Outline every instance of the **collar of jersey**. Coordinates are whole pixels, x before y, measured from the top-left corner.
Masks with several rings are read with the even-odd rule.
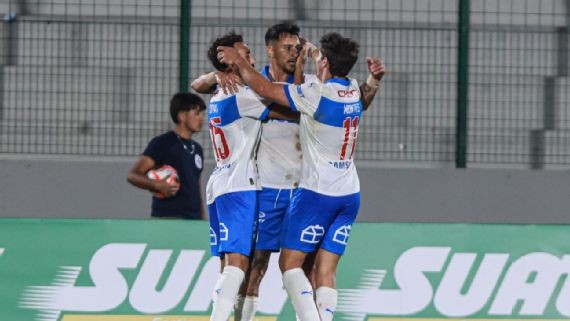
[[[270,78],[269,70],[270,66],[268,65],[267,65],[262,69],[261,73],[265,78],[273,82],[274,80]],[[290,84],[294,83],[294,76],[292,75],[288,75],[287,82],[288,83]]]
[[[335,77],[326,81],[325,83],[337,83],[346,86],[350,85],[350,80],[347,78],[341,78]]]

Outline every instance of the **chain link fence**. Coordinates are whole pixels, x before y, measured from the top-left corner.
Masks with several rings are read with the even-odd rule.
[[[167,110],[169,97],[179,89],[181,19],[188,18],[190,26],[188,57],[190,79],[212,70],[206,56],[207,49],[214,38],[232,29],[243,34],[256,59],[258,69],[267,63],[263,36],[270,25],[287,19],[300,25],[303,36],[315,42],[325,33],[334,30],[358,40],[361,45],[361,56],[352,74],[357,79],[366,80],[365,56],[381,56],[389,71],[379,95],[364,118],[360,133],[357,159],[389,164],[420,166],[454,166],[457,155],[458,90],[459,6],[457,0],[357,0],[353,1],[311,0],[278,1],[244,0],[240,1],[200,0],[191,1],[190,15],[182,15],[180,0],[102,1],[56,0],[0,1],[0,13],[5,19],[0,25],[0,147],[2,153],[130,156],[139,154],[151,137],[171,127]],[[467,166],[564,167],[570,164],[568,88],[568,9],[566,0],[470,0],[468,98],[466,152]],[[205,128],[196,138],[205,148],[206,158],[213,157]]]

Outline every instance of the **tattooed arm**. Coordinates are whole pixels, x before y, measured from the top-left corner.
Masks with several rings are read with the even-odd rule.
[[[370,74],[366,82],[360,86],[361,95],[361,99],[365,110],[370,106],[379,88],[382,79],[385,73],[385,68],[383,62],[378,58],[373,58],[367,57],[367,63]]]

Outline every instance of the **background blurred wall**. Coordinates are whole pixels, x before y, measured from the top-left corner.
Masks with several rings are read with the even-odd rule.
[[[470,0],[469,101],[467,143],[468,170],[454,170],[457,134],[458,0],[291,0],[191,0],[189,38],[180,39],[181,0],[100,1],[96,0],[0,0],[0,132],[0,216],[147,218],[150,204],[149,194],[126,184],[124,175],[151,137],[172,127],[166,110],[169,97],[180,88],[180,42],[188,42],[190,49],[188,60],[191,79],[211,69],[204,55],[213,38],[233,29],[244,34],[260,66],[267,62],[263,37],[267,27],[282,20],[293,20],[301,26],[303,35],[316,42],[323,33],[334,29],[361,42],[361,57],[380,54],[389,70],[378,98],[363,119],[356,157],[362,183],[361,220],[439,222],[568,223],[570,150],[569,0]],[[207,129],[194,136],[204,147],[206,161],[213,159]],[[366,69],[361,58],[352,75],[365,79]],[[204,169],[204,183],[211,170],[211,166]]]
[[[480,169],[458,170],[451,168],[382,168],[357,163],[361,182],[362,201],[358,220],[380,222],[469,222],[492,223],[559,223],[570,224],[570,171],[531,171],[507,169]],[[126,174],[135,159],[126,159],[110,161],[105,159],[66,161],[56,159],[46,160],[0,160],[0,217],[56,217],[79,218],[149,218],[150,193],[131,187],[126,181]],[[212,163],[207,163],[204,170],[203,185],[212,169]]]

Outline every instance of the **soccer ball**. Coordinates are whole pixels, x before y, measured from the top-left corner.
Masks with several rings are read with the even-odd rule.
[[[146,175],[149,179],[158,181],[159,180],[166,180],[167,183],[171,185],[179,184],[179,177],[177,173],[176,169],[169,165],[164,165],[156,169],[149,170]],[[156,192],[152,194],[158,198],[164,199],[166,196],[159,192]]]

